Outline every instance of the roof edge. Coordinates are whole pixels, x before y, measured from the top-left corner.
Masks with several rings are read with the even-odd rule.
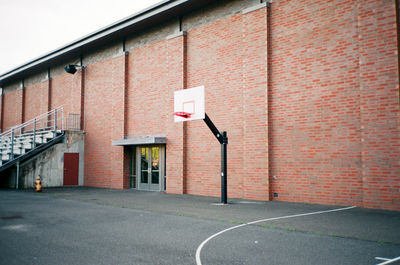
[[[160,2],[120,20],[115,22],[96,31],[49,52],[12,69],[0,75],[0,85],[17,75],[21,74],[25,71],[34,67],[38,67],[43,64],[62,55],[66,55],[71,52],[80,48],[87,44],[99,41],[105,37],[127,27],[132,26],[147,19],[160,15],[164,12],[175,8],[192,0],[165,0]]]

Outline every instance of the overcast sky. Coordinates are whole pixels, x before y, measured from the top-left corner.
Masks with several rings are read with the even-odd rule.
[[[129,16],[161,1],[162,0],[0,0],[0,75],[12,69],[84,36],[112,23]]]

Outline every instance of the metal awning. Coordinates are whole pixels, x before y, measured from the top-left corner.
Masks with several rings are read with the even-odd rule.
[[[113,146],[128,146],[141,145],[162,144],[166,144],[166,136],[164,135],[147,135],[143,136],[127,136],[120,140],[113,140],[112,143]]]

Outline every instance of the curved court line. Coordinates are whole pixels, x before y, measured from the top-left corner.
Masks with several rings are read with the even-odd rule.
[[[400,260],[400,255],[399,257],[392,259],[383,258],[379,257],[375,257],[375,259],[379,260],[383,260],[385,261],[376,265],[384,265],[392,263]]]
[[[211,240],[212,239],[224,233],[241,227],[258,223],[262,222],[275,220],[292,218],[306,216],[320,214],[334,212],[347,210],[351,209],[356,208],[356,206],[352,206],[350,207],[340,208],[336,209],[321,211],[306,213],[294,215],[270,218],[259,220],[254,221],[228,228],[217,233],[216,233],[209,237],[200,244],[196,251],[196,264],[198,265],[202,265],[201,261],[200,256],[201,251],[205,244]]]

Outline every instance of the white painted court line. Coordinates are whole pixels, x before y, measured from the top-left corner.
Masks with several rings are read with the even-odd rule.
[[[376,265],[384,265],[392,263],[400,260],[400,255],[399,257],[392,259],[383,258],[379,257],[375,257],[375,259],[382,260],[386,260],[383,262]]]
[[[375,257],[375,259],[379,260],[388,261],[391,259],[379,257]]]
[[[294,215],[284,216],[280,217],[270,218],[259,220],[254,221],[239,225],[223,230],[209,237],[200,244],[196,251],[196,264],[198,265],[202,265],[200,257],[201,251],[205,244],[206,244],[212,239],[224,233],[241,227],[258,223],[268,221],[284,219],[299,217],[313,215],[327,213],[341,211],[352,209],[357,207],[356,206],[352,206],[350,207],[340,208],[336,209],[321,211],[306,213]]]

